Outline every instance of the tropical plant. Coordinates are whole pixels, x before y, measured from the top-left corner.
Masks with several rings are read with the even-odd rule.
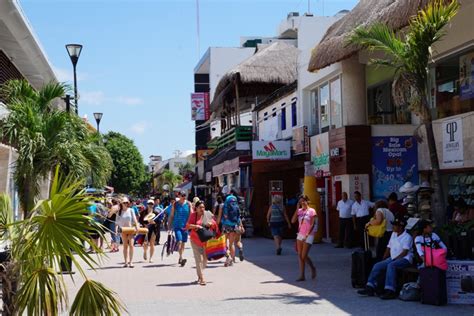
[[[72,304],[70,315],[120,315],[121,311],[125,311],[124,305],[117,299],[117,294],[103,285],[87,278],[84,265],[93,269],[97,267],[99,260],[87,253],[83,245],[85,243],[94,249],[101,257],[105,254],[89,239],[88,232],[92,229],[97,230],[104,237],[100,228],[93,219],[84,212],[91,202],[90,198],[84,193],[84,181],[76,181],[74,176],[60,176],[59,165],[55,170],[49,199],[38,202],[27,219],[17,222],[13,222],[9,198],[5,195],[0,195],[0,241],[8,245],[9,259],[1,265],[0,274],[2,285],[3,315],[21,315],[25,313],[29,315],[58,315],[69,305],[65,280],[63,275],[56,272],[63,262],[68,269],[72,268],[67,262],[70,257],[73,265],[85,280]]]
[[[420,117],[426,131],[426,136],[432,170],[433,186],[435,190],[434,209],[433,215],[438,224],[444,223],[446,210],[443,190],[441,185],[439,161],[437,154],[428,96],[428,67],[433,51],[433,45],[445,35],[445,27],[456,14],[459,8],[458,0],[449,1],[443,0],[433,0],[415,16],[410,19],[409,25],[406,31],[397,32],[386,25],[379,23],[366,27],[359,27],[354,30],[349,40],[350,43],[357,44],[372,51],[376,50],[385,53],[386,58],[370,60],[373,64],[391,67],[396,70],[396,77],[393,83],[392,87],[395,104],[400,107],[408,104],[411,111]]]
[[[188,162],[185,164],[180,166],[179,169],[179,174],[184,178],[182,179],[191,180],[194,175],[195,171],[195,166],[192,164]]]
[[[64,172],[73,174],[77,177],[85,178],[91,175],[98,185],[103,185],[109,177],[112,169],[111,159],[104,147],[88,128],[85,122],[74,114],[70,114],[55,107],[53,103],[65,94],[67,88],[64,84],[56,83],[47,84],[37,91],[25,80],[11,80],[1,87],[1,92],[6,104],[9,114],[0,121],[0,137],[17,150],[18,156],[15,166],[15,183],[18,189],[21,205],[24,211],[32,209],[39,194],[41,183],[47,180],[56,165],[60,165]]]
[[[161,188],[165,185],[169,185],[171,190],[183,181],[183,177],[180,175],[175,174],[172,170],[166,169],[158,176],[158,180],[159,186]]]
[[[148,183],[149,179],[148,173],[142,157],[138,149],[132,140],[121,134],[116,132],[109,132],[104,137],[105,146],[110,154],[114,165],[112,176],[109,184],[114,187],[115,191],[128,194],[137,194],[142,192],[144,187],[144,182]]]

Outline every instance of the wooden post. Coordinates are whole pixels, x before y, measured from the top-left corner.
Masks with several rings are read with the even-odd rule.
[[[236,106],[236,125],[239,126],[240,126],[240,113],[239,88],[239,83],[240,75],[238,74],[236,74],[234,81],[235,90]]]

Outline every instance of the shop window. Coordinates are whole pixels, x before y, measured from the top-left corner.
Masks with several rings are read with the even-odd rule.
[[[329,129],[330,121],[328,105],[329,107],[329,84],[324,84],[326,85],[321,86],[319,90],[320,101],[319,106],[320,127],[321,133],[327,132]]]
[[[331,114],[331,129],[343,127],[342,126],[341,103],[342,99],[341,92],[341,82],[340,78],[338,78],[330,82],[330,86]]]
[[[372,87],[367,90],[368,114],[368,120],[370,125],[381,124],[411,124],[411,114],[406,107],[395,107],[392,97],[392,82],[386,82]]]
[[[286,108],[283,108],[281,111],[281,130],[286,130]]]
[[[469,112],[474,110],[474,51],[462,53],[436,64],[435,68],[431,69],[430,84],[431,93],[430,94],[432,98],[431,103],[434,108],[434,117],[441,118]]]
[[[295,127],[297,124],[297,112],[296,101],[294,101],[294,103],[293,101],[291,105],[292,113],[292,127]]]
[[[317,134],[319,131],[319,125],[318,104],[318,91],[317,89],[313,91],[312,90],[310,98],[311,106],[311,123],[312,127],[311,132],[313,134]]]

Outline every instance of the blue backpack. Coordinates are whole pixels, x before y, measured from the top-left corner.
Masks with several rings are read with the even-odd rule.
[[[236,197],[231,195],[231,196],[227,197],[225,202],[224,211],[224,216],[227,216],[226,221],[234,224],[238,224],[240,219],[240,210],[237,198]]]

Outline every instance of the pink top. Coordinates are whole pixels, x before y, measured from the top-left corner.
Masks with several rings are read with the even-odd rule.
[[[314,233],[314,229],[311,225],[311,220],[317,215],[315,210],[313,208],[303,209],[302,208],[297,211],[299,224],[299,228],[298,233],[305,235],[309,235]]]

